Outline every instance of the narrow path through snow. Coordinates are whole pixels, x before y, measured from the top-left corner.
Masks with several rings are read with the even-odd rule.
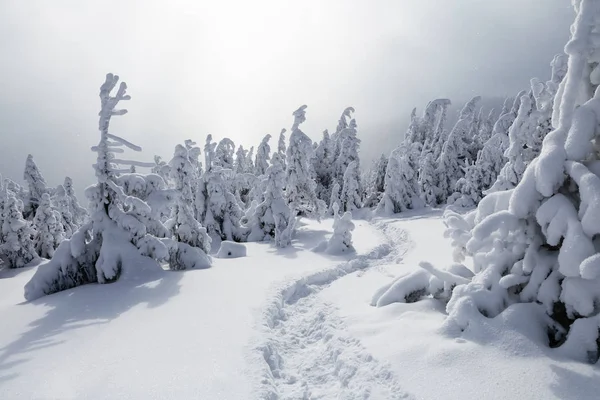
[[[279,292],[266,312],[264,343],[258,347],[267,366],[259,397],[264,400],[303,399],[383,399],[389,400],[409,398],[395,378],[388,365],[373,358],[356,338],[349,336],[343,322],[337,315],[335,307],[325,301],[316,294],[336,280],[353,272],[364,270],[378,265],[398,262],[409,248],[410,243],[400,231],[388,236],[386,223],[379,221],[374,224],[384,235],[386,241],[374,249],[334,268],[315,273],[292,283]],[[398,237],[405,239],[398,242]]]

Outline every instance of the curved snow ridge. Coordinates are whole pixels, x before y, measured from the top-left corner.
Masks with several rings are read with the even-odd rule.
[[[407,251],[397,244],[398,236],[386,234],[385,221],[377,221],[376,227],[383,232],[387,242],[379,245],[367,253],[331,268],[314,273],[283,285],[275,293],[265,310],[262,329],[264,341],[257,347],[255,354],[262,359],[264,367],[257,398],[264,400],[303,399],[402,399],[407,397],[398,384],[388,366],[375,360],[365,349],[358,340],[347,335],[342,321],[335,313],[334,307],[324,302],[315,294],[334,281],[351,273],[365,270],[371,267],[394,260]]]

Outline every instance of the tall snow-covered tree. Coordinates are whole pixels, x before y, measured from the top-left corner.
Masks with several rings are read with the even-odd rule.
[[[216,157],[215,152],[217,145],[213,140],[212,135],[208,134],[206,138],[204,149],[205,161],[205,169],[208,173],[212,168]]]
[[[362,207],[362,189],[359,165],[357,161],[352,161],[348,166],[344,174],[342,190],[340,195],[341,209],[344,212],[349,211],[353,211]]]
[[[248,172],[247,169],[247,163],[246,159],[247,155],[247,151],[245,150],[244,149],[242,145],[240,145],[237,150],[236,153],[236,158],[234,164],[234,171],[236,174],[240,174]]]
[[[62,224],[64,231],[64,238],[68,239],[72,236],[73,232],[75,232],[79,226],[75,222],[71,210],[70,199],[67,195],[63,185],[58,185],[53,196],[52,201],[53,205],[58,212],[60,216],[60,223]]]
[[[306,215],[320,218],[325,209],[325,203],[316,197],[316,185],[310,174],[310,162],[312,155],[312,142],[309,137],[300,130],[300,124],[306,120],[305,111],[307,106],[303,105],[293,113],[294,121],[292,128],[287,151],[286,188],[286,193],[287,201],[293,211],[293,215]]]
[[[440,197],[438,203],[443,204],[449,196],[454,193],[457,181],[464,176],[463,166],[469,161],[469,146],[472,139],[468,136],[470,132],[475,116],[476,107],[481,98],[478,95],[466,103],[460,113],[459,118],[449,135],[443,146],[438,165],[438,172],[441,177],[439,185],[440,193]]]
[[[284,197],[283,188],[284,188],[285,172],[279,153],[274,153],[271,159],[271,164],[267,169],[265,177],[265,191],[263,196],[264,201],[257,206],[250,220],[249,224],[250,232],[248,240],[253,241],[261,241],[267,239],[273,239],[278,247],[286,247],[291,243],[291,239],[295,223],[295,219]]]
[[[388,163],[388,158],[383,153],[378,160],[374,162],[368,177],[368,186],[367,197],[364,206],[367,207],[373,207],[377,205],[381,199],[382,196],[385,189],[385,176]]]
[[[62,217],[60,212],[53,208],[50,197],[48,193],[44,193],[38,206],[33,222],[36,233],[34,237],[35,248],[38,255],[43,258],[52,258],[57,247],[65,239],[64,228],[61,222]]]
[[[72,216],[74,224],[79,227],[79,226],[83,225],[89,216],[87,209],[81,206],[75,193],[73,186],[73,182],[71,178],[67,176],[64,180],[63,185],[65,191],[65,195],[68,197],[69,203],[69,210]]]
[[[286,165],[286,148],[287,150],[286,144],[286,140],[285,136],[286,130],[287,129],[283,128],[282,129],[279,136],[278,143],[278,152],[284,169],[285,171]]]
[[[436,184],[439,180],[436,169],[437,168],[435,160],[432,152],[426,152],[423,156],[420,161],[418,173],[418,183],[420,196],[424,204],[431,206],[436,206],[439,196],[439,189]]]
[[[316,176],[316,193],[318,198],[326,202],[330,200],[334,168],[334,161],[333,157],[334,145],[327,130],[324,130],[322,139],[315,152],[315,162],[314,169]]]
[[[417,173],[410,164],[406,149],[406,144],[403,144],[392,152],[389,158],[385,178],[385,189],[382,198],[377,207],[377,213],[382,214],[389,215],[420,207],[422,203],[418,193],[414,190],[417,179]]]
[[[21,268],[37,258],[37,254],[35,250],[34,239],[36,232],[31,223],[23,218],[22,210],[23,206],[22,202],[18,200],[13,192],[5,192],[5,196],[3,212],[3,221],[1,233],[2,239],[0,246],[0,258],[7,264],[9,268]]]
[[[226,169],[233,170],[234,166],[234,159],[235,145],[233,141],[228,138],[224,138],[219,142],[217,146],[214,154],[213,165]]]
[[[361,140],[357,136],[357,127],[355,119],[351,119],[348,125],[348,127],[339,132],[337,136],[337,140],[339,143],[339,152],[337,157],[335,160],[335,174],[334,178],[343,186],[343,180],[344,174],[349,164],[354,161],[360,162],[358,152]]]
[[[167,228],[171,230],[176,242],[169,250],[169,264],[171,269],[178,270],[197,268],[206,268],[212,264],[209,256],[211,240],[206,230],[195,218],[193,207],[195,201],[194,188],[197,183],[197,167],[194,166],[189,157],[189,150],[183,146],[177,145],[172,159],[169,164],[171,173],[178,195],[172,212],[171,219],[166,223]]]
[[[130,166],[153,167],[155,163],[145,163],[117,158],[115,154],[124,153],[123,146],[139,152],[141,148],[116,135],[109,133],[109,124],[113,116],[123,115],[128,111],[115,109],[119,102],[131,99],[126,93],[127,85],[122,81],[114,97],[111,93],[119,81],[118,76],[108,73],[100,91],[101,108],[99,122],[100,142],[91,149],[98,154],[94,167],[98,183],[86,189],[92,212],[91,219],[75,232],[71,238],[62,242],[51,260],[40,267],[25,287],[25,297],[29,300],[48,294],[92,282],[107,283],[115,281],[122,275],[133,269],[161,268],[154,260],[167,260],[168,252],[166,245],[148,232],[158,228],[150,218],[150,206],[140,199],[126,194],[116,182],[117,175],[128,172]]]
[[[39,203],[43,194],[48,192],[46,181],[40,172],[31,154],[27,156],[23,178],[27,182],[29,191],[28,196],[24,204],[23,214],[26,219],[32,219],[34,216]]]
[[[515,188],[489,194],[480,203],[478,209],[464,218],[454,215],[448,221],[451,226],[470,226],[470,231],[460,233],[460,254],[472,257],[475,275],[469,283],[455,287],[447,307],[448,315],[445,325],[449,333],[459,333],[473,322],[487,320],[509,311],[513,316],[524,309],[520,303],[535,303],[536,307],[527,309],[528,318],[514,319],[529,332],[548,337],[547,342],[560,355],[596,363],[600,355],[600,317],[598,313],[598,288],[600,284],[600,258],[596,245],[600,231],[600,182],[599,155],[596,143],[600,135],[600,69],[595,56],[600,50],[600,43],[593,39],[600,34],[600,3],[593,0],[574,1],[577,16],[571,30],[571,39],[564,49],[569,58],[567,75],[556,93],[552,123],[553,129],[545,138],[540,155],[527,166],[522,178]]]
[[[271,151],[269,143],[271,136],[270,134],[267,134],[262,140],[257,149],[255,164],[255,175],[260,176],[265,174],[268,167],[269,166],[270,154]]]

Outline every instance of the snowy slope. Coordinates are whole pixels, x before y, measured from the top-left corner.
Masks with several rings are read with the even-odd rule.
[[[443,225],[440,211],[422,215],[408,214],[398,219],[379,220],[388,235],[397,234],[398,242],[408,239],[409,252],[401,263],[370,268],[363,273],[352,274],[335,282],[319,294],[321,303],[335,304],[335,309],[329,311],[340,323],[346,334],[359,340],[368,352],[383,362],[388,362],[395,377],[407,392],[419,399],[595,399],[600,397],[600,373],[596,367],[571,361],[558,359],[546,348],[539,345],[533,333],[517,330],[514,318],[521,318],[528,313],[525,307],[521,314],[493,320],[466,333],[465,338],[449,338],[441,335],[438,331],[445,317],[443,305],[432,299],[410,304],[393,304],[380,308],[369,306],[370,300],[377,289],[390,282],[392,278],[416,269],[418,261],[427,260],[438,266],[446,266],[452,259],[452,251],[449,241],[443,238]]]
[[[256,337],[255,328],[268,295],[281,285],[311,271],[333,267],[353,256],[334,257],[308,251],[331,232],[331,220],[321,224],[310,221],[300,229],[292,247],[280,250],[267,244],[247,243],[248,257],[235,259],[215,259],[212,269],[182,272],[146,273],[108,285],[89,285],[42,298],[31,303],[23,303],[23,286],[34,270],[2,271],[0,282],[0,318],[3,326],[0,330],[0,399],[49,399],[176,399],[237,400],[253,398],[264,364],[252,356]],[[357,221],[356,240],[357,253],[370,253],[378,244],[379,235],[367,222]]]

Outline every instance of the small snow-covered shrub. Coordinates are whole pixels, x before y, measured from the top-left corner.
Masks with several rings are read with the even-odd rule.
[[[219,249],[216,255],[217,258],[232,258],[247,257],[247,247],[243,244],[230,241],[222,241]]]

